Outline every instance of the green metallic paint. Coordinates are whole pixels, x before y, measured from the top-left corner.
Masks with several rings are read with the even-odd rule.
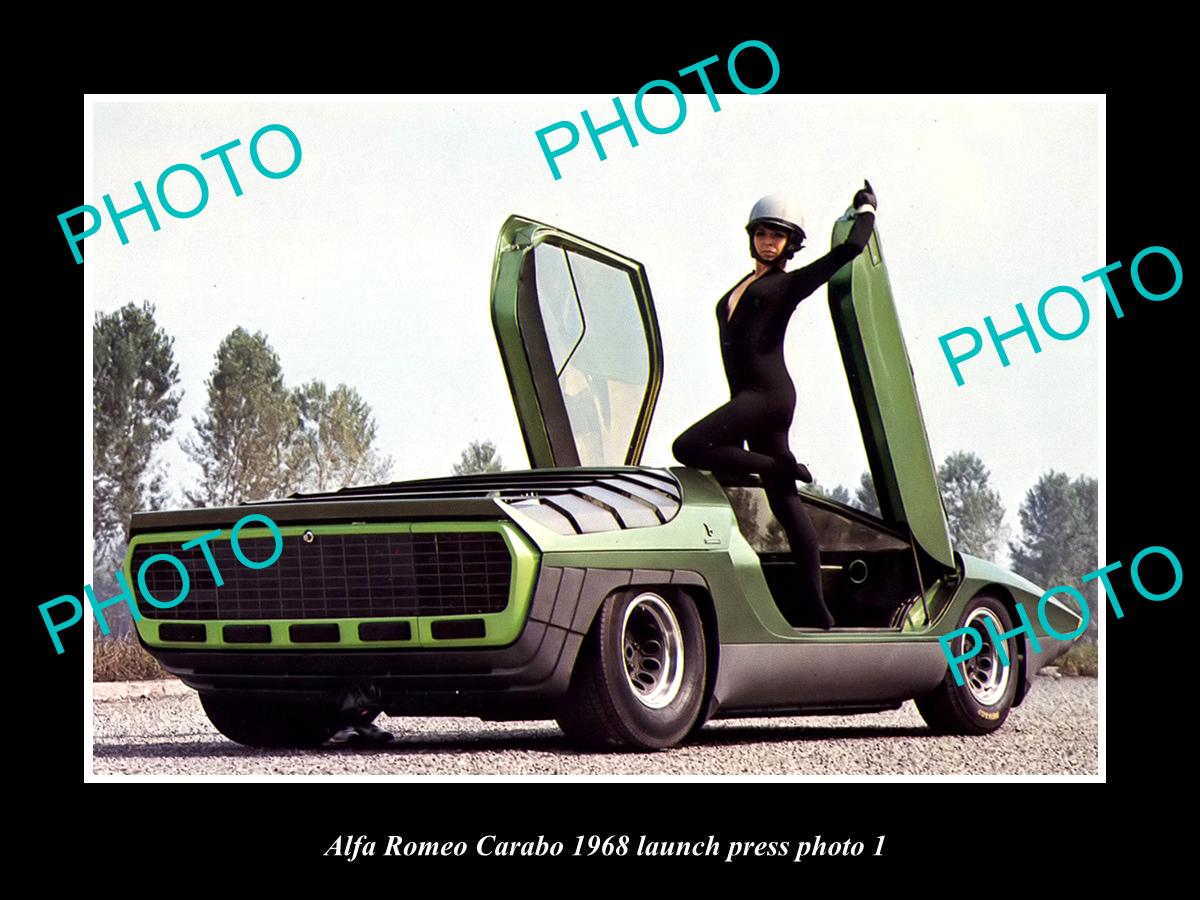
[[[578,534],[564,535],[541,525],[517,507],[500,500],[495,501],[543,552],[565,551],[579,554],[597,551],[660,551],[665,548],[706,550],[721,549],[727,545],[730,525],[728,520],[732,513],[723,491],[705,472],[675,466],[669,470],[680,481],[684,502],[678,513],[667,523],[653,526]],[[715,530],[714,539],[720,543],[705,544],[705,521]]]
[[[927,630],[929,623],[935,621],[939,613],[950,601],[953,596],[953,589],[946,579],[942,579],[926,589],[923,598],[919,598],[909,609],[901,626],[901,632],[906,634],[917,633]]]
[[[952,574],[940,579],[927,589],[925,597],[925,606],[923,610],[919,602],[910,612],[911,626],[907,621],[901,630],[927,631],[936,628],[940,634],[950,627],[942,628],[944,614],[957,600],[959,604],[955,609],[961,611],[961,607],[969,597],[966,593],[960,593],[961,584],[957,574]]]
[[[517,313],[518,293],[525,248],[530,247],[537,228],[536,224],[512,215],[502,227],[495,252],[492,277],[491,314],[498,345],[532,468],[553,467],[553,456],[548,435],[541,414],[527,358],[524,354]]]
[[[927,586],[923,602],[916,600],[899,629],[818,630],[793,628],[781,615],[763,575],[758,556],[741,535],[724,491],[708,473],[678,466],[670,470],[681,484],[683,505],[671,522],[656,527],[567,537],[553,533],[512,509],[514,519],[543,551],[544,565],[660,571],[683,570],[698,573],[705,581],[716,610],[720,644],[825,644],[932,643],[955,628],[969,600],[982,590],[999,584],[1025,605],[1039,637],[1047,635],[1036,618],[1036,604],[1042,592],[1030,582],[986,561],[960,554],[965,575],[960,581],[952,574]],[[1079,617],[1051,603],[1046,613],[1055,629],[1066,634],[1077,626]]]
[[[741,534],[724,491],[711,475],[694,469],[679,467],[670,469],[681,485],[683,502],[678,514],[668,523],[656,527],[564,537],[544,528],[513,509],[513,518],[542,550],[544,565],[564,567],[693,571],[705,580],[716,609],[720,644],[762,644],[919,642],[934,641],[943,629],[918,627],[919,617],[900,629],[832,630],[796,629],[783,618],[764,577],[758,555]],[[941,581],[927,589],[926,600],[932,614],[939,597],[946,603],[951,593]]]
[[[625,459],[613,463],[636,466],[640,461],[661,384],[663,364],[661,342],[650,289],[642,264],[590,241],[536,221],[513,215],[504,223],[497,242],[492,275],[491,311],[493,325],[532,468],[552,468],[558,465],[537,397],[529,357],[526,352],[518,315],[518,294],[522,269],[526,255],[542,242],[550,240],[557,246],[576,248],[628,271],[633,279],[646,337],[649,366],[648,385]]]
[[[538,570],[538,552],[519,530],[508,522],[440,521],[386,524],[325,526],[317,525],[279,527],[283,537],[299,536],[309,529],[317,536],[374,533],[498,532],[508,547],[513,563],[508,605],[499,613],[440,616],[276,619],[268,620],[157,620],[144,617],[136,623],[143,642],[152,647],[191,649],[245,649],[269,647],[273,649],[384,649],[402,647],[495,647],[510,644],[518,638],[527,618]],[[485,638],[435,640],[430,632],[433,621],[481,618],[485,624]],[[414,637],[406,641],[361,641],[358,636],[358,625],[365,622],[409,622]],[[126,578],[138,597],[131,566],[134,549],[142,543],[183,543],[207,533],[199,531],[176,531],[139,535],[131,540],[124,566]],[[291,642],[287,626],[306,622],[335,623],[339,625],[341,642]],[[226,643],[223,638],[223,625],[270,625],[271,643]],[[206,642],[161,641],[158,635],[160,624],[203,624],[206,628]],[[246,527],[238,534],[247,537],[270,537],[269,529]],[[229,532],[225,532],[213,541],[229,539]]]
[[[965,554],[960,554],[964,564],[964,589],[969,590],[972,585],[976,591],[995,585],[1003,587],[1023,606],[1038,636],[1049,636],[1038,615],[1038,605],[1044,590],[1020,576],[987,561]],[[1070,633],[1078,628],[1083,616],[1052,597],[1045,606],[1045,617],[1054,630],[1062,634]],[[1021,623],[1014,621],[1014,627]]]
[[[1024,602],[1031,598],[1035,603],[1044,591],[1030,581],[989,561],[964,553],[959,553],[964,565],[964,573],[966,578],[997,583],[1009,588]]]
[[[912,371],[876,230],[871,236],[866,251],[836,274],[829,284],[830,307],[880,503],[889,521],[905,523],[921,548],[950,571],[955,565],[947,522]],[[832,240],[835,246],[845,240],[853,221],[843,218],[835,224]]]

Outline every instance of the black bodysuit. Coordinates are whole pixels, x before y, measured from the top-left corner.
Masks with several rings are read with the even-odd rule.
[[[783,342],[789,320],[797,305],[863,251],[874,226],[873,213],[858,214],[847,240],[811,264],[791,273],[776,267],[754,281],[744,291],[730,319],[726,307],[736,285],[721,298],[716,308],[724,367],[732,399],[686,430],[673,444],[673,454],[683,465],[736,474],[761,475],[771,510],[786,532],[808,596],[797,598],[805,623],[827,628],[834,624],[822,597],[819,542],[796,489],[796,462],[787,443],[794,412],[797,394],[784,362]]]

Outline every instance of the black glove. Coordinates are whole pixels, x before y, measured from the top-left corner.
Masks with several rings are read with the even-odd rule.
[[[855,209],[865,204],[869,204],[873,207],[878,208],[878,201],[868,180],[864,179],[864,189],[860,189],[853,197],[852,205]]]

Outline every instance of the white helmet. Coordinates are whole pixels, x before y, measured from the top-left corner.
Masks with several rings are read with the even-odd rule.
[[[773,226],[788,232],[791,236],[783,255],[785,259],[790,259],[797,250],[801,249],[805,236],[803,215],[799,207],[782,194],[772,194],[762,198],[753,205],[746,228],[750,241],[750,251],[753,258],[758,259],[754,246],[753,230],[756,225],[761,224]]]

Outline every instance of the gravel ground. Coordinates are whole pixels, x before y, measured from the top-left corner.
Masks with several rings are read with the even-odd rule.
[[[592,754],[570,749],[554,722],[490,723],[468,718],[379,718],[376,723],[396,734],[398,743],[379,749],[330,748],[306,751],[265,751],[242,747],[224,738],[208,723],[194,691],[94,701],[94,770],[95,774],[204,775],[270,774],[485,775],[958,774],[1096,774],[1098,770],[1097,680],[1090,678],[1037,677],[1033,691],[998,732],[985,738],[932,737],[911,701],[897,711],[855,716],[725,720],[713,722],[684,747],[658,753]]]

